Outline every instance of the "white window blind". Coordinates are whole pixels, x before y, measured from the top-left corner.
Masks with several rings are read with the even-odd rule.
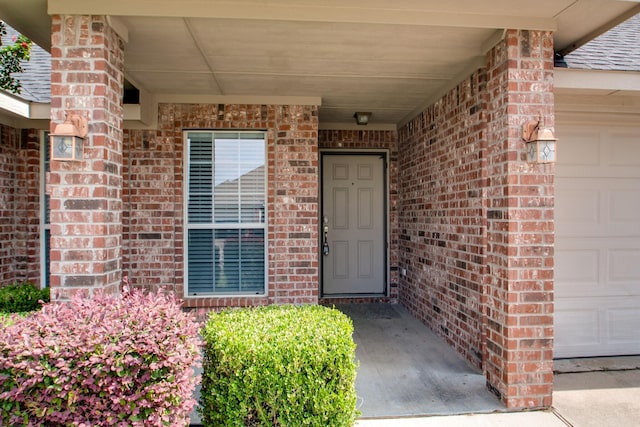
[[[187,131],[188,152],[186,212],[187,222],[187,286],[189,295],[222,294],[261,294],[265,292],[265,244],[266,213],[265,136],[263,132],[215,132]]]

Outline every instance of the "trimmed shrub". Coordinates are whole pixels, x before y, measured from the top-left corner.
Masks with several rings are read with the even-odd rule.
[[[352,426],[357,416],[355,382],[357,365],[355,361],[355,344],[352,337],[353,329],[351,319],[337,310],[319,306],[270,306],[257,308],[229,310],[218,313],[212,313],[203,331],[205,345],[202,386],[199,410],[204,426],[330,426],[335,427]]]
[[[196,380],[193,367],[199,362],[200,350],[197,325],[188,314],[184,313],[173,297],[165,294],[147,294],[136,291],[122,296],[97,295],[92,299],[73,298],[70,303],[45,305],[42,310],[23,318],[11,317],[15,323],[0,330],[0,425],[23,426],[185,426],[195,402],[193,396]]]
[[[41,302],[49,302],[50,293],[48,288],[40,289],[32,283],[28,282],[16,283],[0,288],[0,312],[9,313],[29,312],[40,309],[42,305]]]

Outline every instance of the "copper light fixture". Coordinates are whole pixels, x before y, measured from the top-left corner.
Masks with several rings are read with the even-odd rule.
[[[64,123],[56,125],[54,132],[50,135],[51,153],[51,160],[74,161],[82,160],[83,156],[83,150],[84,140],[87,135],[88,127],[86,118],[78,115],[73,114],[67,116]]]
[[[541,116],[537,121],[529,121],[522,125],[522,139],[527,143],[527,161],[534,163],[552,163],[556,161],[557,157],[557,139],[551,129],[545,127]]]

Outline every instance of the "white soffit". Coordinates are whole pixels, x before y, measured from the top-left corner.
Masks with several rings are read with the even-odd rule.
[[[451,2],[436,0],[322,0],[114,0],[99,2],[74,0],[0,0],[0,16],[38,42],[49,43],[50,14],[106,15],[114,29],[125,39],[125,76],[152,100],[206,99],[242,97],[248,103],[280,97],[284,99],[318,99],[320,123],[352,123],[354,111],[373,111],[372,124],[383,126],[402,124],[481,65],[483,56],[501,37],[505,28],[555,31],[556,46],[563,48],[599,31],[639,6],[637,2],[610,0],[541,0],[534,2],[522,0],[458,0]]]

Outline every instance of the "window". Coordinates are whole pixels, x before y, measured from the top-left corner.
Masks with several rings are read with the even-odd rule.
[[[49,132],[45,131],[41,133],[40,154],[41,158],[40,177],[40,205],[41,209],[40,216],[41,219],[40,224],[40,249],[41,259],[40,263],[41,281],[41,287],[49,287],[50,271],[50,197],[46,192],[46,176],[50,169],[50,155]]]
[[[186,270],[187,296],[211,295],[265,294],[266,239],[266,213],[265,134],[261,132],[222,132],[188,131],[186,135],[187,144],[186,223]]]

